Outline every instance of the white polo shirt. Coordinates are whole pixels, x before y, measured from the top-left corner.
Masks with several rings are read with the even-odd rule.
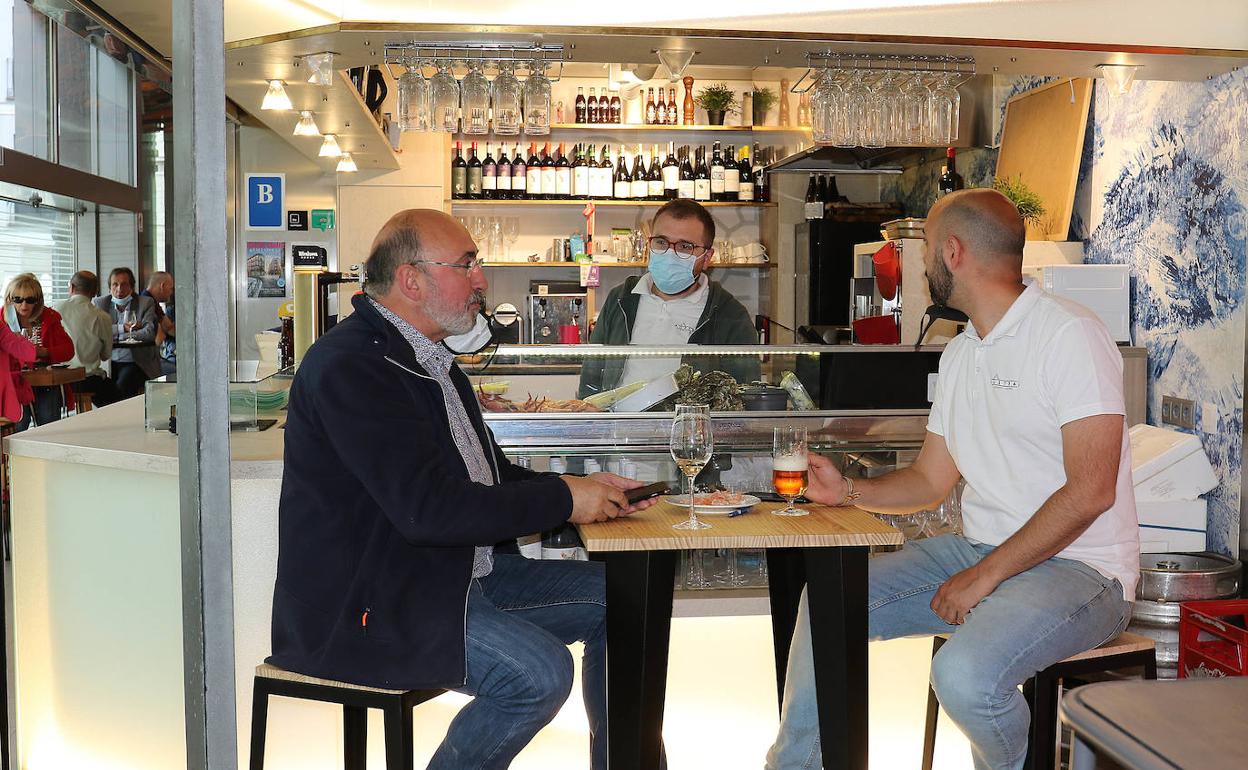
[[[637,283],[631,293],[640,295],[636,315],[630,336],[630,345],[685,345],[695,330],[709,298],[709,281],[705,274],[698,275],[698,288],[685,297],[665,299],[653,293],[653,278],[647,273]],[[680,364],[681,356],[645,357],[634,356],[627,359],[619,385],[625,385],[640,381],[649,381],[676,371]]]
[[[981,339],[972,326],[948,344],[940,360],[938,382],[927,429],[943,438],[967,485],[962,500],[964,534],[968,539],[996,547],[1020,529],[1057,489],[1065,484],[1061,427],[1070,422],[1098,414],[1125,414],[1122,358],[1103,323],[1085,306],[1048,294],[1032,283],[1023,292],[985,338]],[[1082,561],[1106,576],[1120,580],[1127,600],[1134,599],[1139,573],[1139,543],[1128,439],[1124,418],[1115,503],[1059,554],[1060,558]]]

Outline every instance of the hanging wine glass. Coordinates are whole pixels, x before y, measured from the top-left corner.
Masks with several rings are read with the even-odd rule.
[[[940,75],[932,92],[930,116],[933,143],[947,145],[957,140],[959,134],[960,104],[960,95],[957,88],[963,77],[956,70],[945,70]],[[950,62],[946,60],[946,68]]]
[[[424,76],[419,64],[413,60],[404,60],[406,71],[398,79],[398,110],[400,130],[406,132],[425,132],[429,130],[430,112],[430,91],[429,82]]]
[[[902,145],[913,146],[924,144],[927,136],[927,118],[928,92],[917,60],[914,70],[901,87],[902,97],[901,119],[902,123]]]
[[[535,60],[531,66],[531,73],[524,85],[525,133],[529,135],[547,135],[550,131],[551,83],[544,74],[545,61]]]
[[[481,135],[489,133],[490,85],[483,71],[483,60],[476,59],[469,62],[469,71],[460,82],[463,128],[465,134]]]
[[[430,81],[430,89],[432,109],[431,130],[441,132],[456,133],[459,129],[460,86],[450,70],[450,62],[443,60],[437,63],[438,71]]]
[[[863,147],[876,148],[885,146],[886,136],[883,101],[880,94],[879,87],[882,82],[882,78],[878,72],[868,69],[863,78],[866,89],[866,96],[863,102],[863,120],[860,133],[860,142]]]
[[[811,121],[813,138],[816,144],[837,144],[840,137],[840,129],[843,121],[840,113],[843,107],[843,90],[838,83],[835,71],[826,68],[820,75],[811,98]]]
[[[845,115],[846,135],[842,137],[843,146],[862,146],[864,130],[867,122],[868,104],[871,100],[871,93],[865,81],[865,72],[855,66],[850,73],[849,82],[845,89]]]
[[[515,62],[505,61],[499,63],[500,73],[492,83],[493,127],[495,133],[501,135],[515,135],[520,133],[522,117],[522,85],[514,74]]]
[[[904,95],[901,86],[906,80],[905,74],[900,70],[900,57],[893,57],[895,61],[889,70],[885,72],[875,90],[877,97],[881,102],[883,138],[885,145],[896,146],[905,144],[904,117]]]

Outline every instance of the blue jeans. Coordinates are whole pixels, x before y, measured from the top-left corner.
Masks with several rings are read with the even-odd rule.
[[[475,696],[452,721],[448,733],[429,764],[430,770],[468,770],[506,768],[538,731],[555,717],[571,690],[574,674],[573,661],[567,645],[577,641],[585,642],[582,663],[583,695],[591,731],[591,764],[594,770],[606,769],[605,657],[606,653],[605,572],[602,563],[577,561],[538,561],[511,554],[496,554],[492,574],[474,581],[469,592],[465,633],[466,643],[467,683],[456,691]]]
[[[902,550],[874,557],[869,563],[869,639],[874,641],[910,636],[953,634],[932,661],[931,683],[943,708],[969,740],[976,770],[1021,770],[1026,754],[1030,713],[1018,686],[1040,670],[1067,657],[1095,647],[1121,633],[1130,619],[1130,603],[1124,600],[1121,585],[1081,562],[1052,558],[1003,582],[971,612],[963,626],[946,624],[929,608],[933,594],[949,577],[983,559],[994,547],[974,543],[957,534],[908,542]],[[822,765],[813,674],[807,596],[803,593],[790,652],[780,732],[766,759],[767,770],[818,768]]]

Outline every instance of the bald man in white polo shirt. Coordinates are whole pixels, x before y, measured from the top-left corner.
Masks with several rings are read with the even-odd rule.
[[[970,741],[976,769],[1017,770],[1024,766],[1031,713],[1017,686],[1043,668],[1114,637],[1127,625],[1139,575],[1139,542],[1125,421],[1121,358],[1105,326],[1088,309],[1023,283],[1021,274],[1024,227],[1015,207],[997,192],[985,189],[956,192],[938,202],[927,217],[925,262],[933,301],[966,311],[971,323],[943,352],[925,443],[914,465],[875,479],[844,479],[829,460],[812,455],[809,497],[818,502],[902,515],[936,507],[964,477],[963,534],[911,541],[902,550],[872,558],[869,569],[869,638],[873,640],[944,633],[952,636],[932,661],[931,681],[941,704]],[[768,770],[821,767],[806,598],[804,594],[791,650],[780,733],[767,758]]]

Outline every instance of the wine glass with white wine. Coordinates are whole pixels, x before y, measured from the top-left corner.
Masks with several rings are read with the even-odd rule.
[[[687,479],[686,487],[688,491],[689,519],[674,525],[674,529],[695,530],[710,528],[710,524],[697,520],[695,502],[694,479],[711,458],[713,449],[713,436],[708,405],[677,405],[671,432],[670,451],[683,476]]]
[[[773,443],[773,486],[776,492],[788,502],[788,506],[782,510],[774,511],[774,515],[787,516],[806,516],[808,511],[794,507],[794,500],[807,490],[809,465],[808,456],[807,429],[803,427],[783,426],[774,428]]]

